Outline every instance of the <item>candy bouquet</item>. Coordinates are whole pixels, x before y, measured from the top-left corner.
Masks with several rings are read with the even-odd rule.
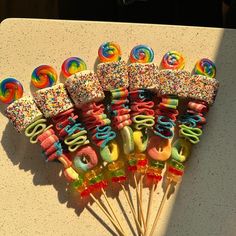
[[[24,94],[24,89],[20,82],[13,78],[3,79],[0,83],[0,100],[8,105],[5,114],[18,132],[24,134],[32,144],[39,144],[46,161],[60,162],[66,180],[71,188],[80,194],[81,198],[87,198],[91,197],[115,228],[118,235],[131,235],[120,219],[122,215],[111,202],[107,194],[107,188],[120,188],[123,192],[132,214],[137,228],[137,235],[154,235],[155,230],[169,192],[170,188],[181,181],[184,173],[184,162],[189,158],[192,146],[198,143],[202,134],[202,127],[206,122],[205,114],[214,102],[219,84],[215,78],[216,70],[214,63],[208,59],[202,59],[197,62],[192,73],[184,70],[185,60],[182,54],[176,51],[170,51],[165,54],[159,68],[154,61],[154,53],[150,46],[144,45],[137,45],[131,51],[128,64],[122,58],[120,46],[113,42],[105,42],[99,48],[98,53],[99,63],[95,71],[88,70],[85,62],[80,57],[71,57],[62,62],[61,71],[66,83],[58,83],[58,74],[50,65],[42,65],[35,68],[31,75],[31,82],[38,90],[31,95]],[[152,203],[156,193],[157,184],[162,181],[166,181],[166,188],[161,202],[157,204]],[[136,194],[137,208],[132,205],[133,196],[128,195],[126,188],[130,188],[130,178],[134,180],[134,186]],[[143,192],[149,188],[149,198],[146,210],[143,206]],[[186,107],[179,108],[179,100],[187,100]],[[155,219],[150,219],[150,211],[156,211]]]

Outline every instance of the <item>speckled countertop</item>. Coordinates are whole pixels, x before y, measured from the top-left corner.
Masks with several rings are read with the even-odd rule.
[[[196,60],[204,57],[208,57],[216,62],[217,70],[217,78],[221,81],[220,88],[215,104],[208,114],[208,123],[204,129],[204,134],[201,139],[201,143],[194,147],[192,156],[188,163],[188,167],[182,183],[174,196],[172,195],[166,205],[155,235],[164,236],[206,236],[210,235],[219,236],[234,236],[236,231],[236,169],[236,97],[236,68],[235,63],[236,47],[236,30],[212,29],[207,28],[155,25],[115,23],[18,19],[7,19],[0,24],[0,79],[8,77],[15,77],[23,83],[26,92],[31,92],[30,77],[33,69],[39,65],[44,64],[52,65],[59,72],[63,60],[72,56],[78,56],[84,59],[90,69],[95,67],[98,46],[105,41],[115,41],[119,43],[123,52],[123,59],[127,60],[129,52],[134,45],[142,43],[150,45],[155,50],[155,62],[160,63],[161,57],[168,50],[177,50],[182,52],[187,59],[186,69],[191,70]],[[46,164],[40,154],[39,146],[30,144],[24,136],[16,133],[3,114],[5,107],[1,104],[0,141],[0,235],[91,235],[95,236],[112,235],[113,228],[93,202],[86,207],[66,192],[66,185],[63,177],[60,172],[60,165],[53,163]],[[155,203],[157,208],[163,192],[162,185],[159,185]],[[125,209],[128,209],[123,193],[119,192],[118,196]],[[144,207],[148,198],[148,190],[144,189]],[[116,198],[112,198],[113,205],[119,210]],[[129,210],[127,211],[128,218],[134,223]],[[151,218],[153,219],[155,211],[153,209]],[[132,187],[132,195],[135,195]]]

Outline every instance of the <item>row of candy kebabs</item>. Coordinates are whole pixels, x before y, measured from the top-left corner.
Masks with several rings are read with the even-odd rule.
[[[9,106],[6,113],[19,132],[25,130],[25,134],[34,142],[39,141],[48,160],[57,159],[62,162],[65,168],[65,175],[82,196],[86,196],[95,190],[102,189],[107,185],[102,166],[97,167],[98,158],[86,135],[88,130],[94,144],[99,148],[101,157],[107,164],[106,169],[112,182],[123,182],[126,178],[124,161],[118,158],[120,153],[116,139],[116,134],[110,126],[111,122],[104,112],[104,105],[100,103],[104,98],[103,90],[110,92],[110,102],[109,111],[113,127],[120,132],[123,142],[123,151],[128,161],[128,169],[145,175],[153,182],[152,186],[161,180],[161,176],[165,163],[169,159],[168,163],[167,176],[173,182],[178,182],[183,174],[183,164],[190,152],[191,143],[197,143],[201,134],[201,125],[205,123],[204,113],[209,105],[213,103],[218,86],[218,82],[214,79],[209,79],[215,77],[215,65],[205,58],[197,63],[194,71],[197,75],[191,76],[189,72],[182,70],[185,64],[182,55],[173,51],[168,53],[164,56],[159,71],[156,64],[152,63],[154,56],[153,50],[147,46],[139,45],[132,50],[130,58],[131,63],[128,67],[125,62],[121,60],[121,52],[119,46],[113,43],[104,43],[99,49],[99,57],[102,63],[98,65],[97,74],[87,70],[84,62],[78,58],[70,58],[62,64],[62,73],[66,79],[65,85],[61,84],[39,90],[35,93],[34,100],[30,97],[24,97],[16,101]],[[51,86],[57,77],[54,69],[48,66],[40,66],[33,71],[32,82],[37,86],[41,88],[47,85]],[[178,114],[178,97],[193,99],[188,104],[186,114],[180,117],[180,138],[171,146],[173,137],[176,118]],[[142,217],[144,232],[141,227],[141,223],[136,221],[142,234],[146,233],[149,216],[149,210],[145,221]],[[85,128],[79,121],[75,108],[80,109],[82,115],[81,119],[85,126]],[[161,101],[154,107],[153,94],[157,95]],[[147,128],[153,130],[154,134],[148,142]],[[74,101],[75,107],[68,96],[65,87]],[[3,80],[1,87],[10,90],[11,86],[6,87]],[[48,125],[47,120],[41,117],[49,118],[52,125]],[[146,148],[149,158],[149,164],[145,154]],[[73,154],[68,157],[68,151]],[[151,209],[151,200],[149,206]]]

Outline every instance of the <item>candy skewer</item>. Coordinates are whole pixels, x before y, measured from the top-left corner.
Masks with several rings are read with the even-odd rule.
[[[62,73],[66,79],[65,85],[69,93],[77,108],[82,113],[81,118],[90,134],[91,134],[93,143],[99,148],[100,154],[104,162],[108,162],[107,166],[102,168],[104,172],[106,167],[108,170],[110,175],[116,172],[118,166],[122,168],[122,165],[119,166],[120,160],[117,160],[119,156],[119,152],[118,145],[116,141],[116,133],[112,129],[110,125],[111,121],[104,112],[105,108],[103,104],[99,103],[103,100],[105,96],[102,89],[101,85],[96,74],[92,71],[86,69],[86,64],[82,59],[73,57],[66,59],[62,65]],[[121,224],[116,215],[115,212],[108,199],[101,183],[103,182],[101,176],[105,177],[105,173],[97,172],[99,173],[92,173],[90,177],[92,185],[96,185],[94,189],[101,191],[108,205],[118,224],[121,225]],[[76,70],[69,65],[75,63],[78,65]],[[122,172],[118,170],[117,172],[120,174]],[[122,178],[119,175],[117,179]],[[116,176],[113,177],[116,179]]]
[[[139,189],[138,185],[139,186],[137,182],[137,177],[135,173],[134,176],[134,181],[135,185],[136,195],[138,202],[140,213],[141,219],[141,223],[139,219],[140,226],[142,221],[142,223],[144,227],[144,233],[146,230],[146,225],[144,216],[142,203],[141,196],[143,196],[139,193]],[[141,188],[140,186],[140,193],[142,189]]]
[[[65,143],[69,145],[69,149],[71,152],[76,151],[76,155],[73,161],[76,169],[85,172],[85,180],[89,186],[82,191],[81,195],[85,194],[87,195],[92,192],[96,189],[100,188],[104,188],[107,184],[103,180],[100,174],[102,169],[96,166],[98,162],[96,154],[90,146],[85,146],[89,141],[84,139],[87,137],[81,137],[81,135],[87,133],[82,126],[78,122],[78,116],[74,113],[74,109],[67,110],[68,106],[73,106],[65,90],[64,85],[60,84],[61,85],[56,85],[50,88],[35,92],[37,93],[36,100],[43,111],[49,113],[61,139],[65,139]],[[79,58],[71,58],[64,62],[62,68],[64,69],[68,64],[73,63],[74,66],[72,71],[68,70],[69,71],[63,70],[64,74],[67,73],[78,72],[81,70],[86,69],[86,64]],[[50,67],[40,66],[34,70],[32,75],[37,74],[42,76],[38,79],[48,78],[51,73]],[[68,101],[68,105],[66,104],[58,104],[52,103],[51,106],[55,110],[50,110],[51,108],[44,105],[45,101],[51,101],[48,94],[55,98],[55,101],[59,101],[63,95],[63,102]],[[84,157],[88,157],[91,163],[83,163],[83,160],[80,159]],[[70,171],[67,171],[67,176],[70,180],[72,175],[71,175]],[[100,95],[102,98],[102,94],[97,94]],[[39,73],[35,73],[36,70]],[[80,146],[84,146],[84,147],[80,148]],[[64,105],[64,107],[59,105]],[[78,149],[78,153],[76,150]]]
[[[124,236],[128,235],[126,234],[125,234],[121,226],[115,222],[113,218],[111,216],[99,202],[96,198],[91,192],[90,195],[90,196],[97,205],[107,217],[110,221],[118,230],[119,235],[122,234]]]
[[[172,181],[170,180],[168,180],[165,192],[161,201],[160,206],[156,215],[151,231],[149,235],[150,236],[152,236],[154,232],[157,225],[158,221],[160,217],[165,203],[167,199],[168,193],[169,195],[170,188],[172,184]]]
[[[151,184],[151,188],[149,196],[148,205],[146,216],[146,227],[147,227],[145,232],[145,236],[147,235],[149,222],[150,218],[150,214],[152,207],[153,200],[153,196],[155,192],[156,188],[156,184],[152,183]]]
[[[140,201],[140,207],[141,215],[144,227],[145,232],[146,230],[146,222],[144,217],[143,204],[143,197],[142,199],[143,193],[143,183],[144,175],[141,175],[140,178],[139,183],[139,187],[140,195],[139,193],[140,198],[139,203]]]
[[[135,221],[142,236],[144,236],[144,233],[141,226],[136,213],[134,207],[133,207],[128,195],[125,188],[123,184],[120,184],[120,185],[122,189],[128,204],[131,210],[133,217]]]
[[[179,118],[179,138],[173,143],[171,154],[171,158],[168,163],[167,172],[167,180],[169,184],[165,193],[166,196],[169,192],[168,187],[170,188],[171,183],[180,183],[182,179],[184,172],[184,166],[183,162],[185,162],[189,156],[192,144],[196,144],[200,141],[199,137],[202,133],[202,125],[206,123],[204,115],[208,110],[208,105],[213,104],[219,84],[219,82],[214,78],[216,74],[216,69],[214,63],[208,59],[203,58],[197,62],[194,69],[195,75],[189,78],[187,89],[188,89],[188,97],[192,100],[188,102],[187,109],[186,113]],[[163,199],[160,206],[153,226],[152,233],[154,232],[157,222],[160,217],[163,207],[164,207],[165,199]]]
[[[174,136],[175,124],[176,118],[178,114],[178,110],[177,109],[179,100],[178,97],[186,97],[187,94],[183,85],[186,79],[190,78],[190,73],[183,70],[185,63],[184,57],[179,52],[175,51],[169,51],[163,56],[161,64],[161,69],[158,73],[156,78],[158,83],[157,92],[157,96],[161,97],[161,100],[157,107],[155,111],[155,122],[154,131],[155,135],[150,138],[150,141],[147,149],[149,157],[151,158],[149,167],[147,171],[147,177],[152,180],[152,186],[155,181],[156,185],[162,178],[162,172],[168,159],[170,158],[171,154],[171,144]],[[149,212],[150,215],[150,209]]]
[[[128,97],[129,93],[127,89],[129,85],[128,80],[128,73],[127,66],[125,61],[121,60],[121,50],[119,45],[113,42],[105,42],[100,46],[98,51],[98,55],[100,62],[97,67],[97,74],[104,91],[109,92],[110,96],[109,106],[108,110],[110,114],[113,126],[121,134],[123,150],[124,154],[128,157],[134,154],[134,149],[133,132],[130,126],[132,122],[130,116],[129,101]],[[125,179],[125,177],[121,171],[117,167],[117,174],[113,175],[112,182],[117,182],[121,184]],[[129,202],[132,200],[130,195],[130,196]]]
[[[146,230],[146,222],[143,216],[143,205],[142,201],[143,179],[146,173],[148,166],[148,161],[146,156],[144,153],[147,147],[149,136],[148,138],[147,130],[152,128],[155,123],[154,118],[154,109],[153,111],[154,103],[152,100],[152,92],[155,87],[155,76],[157,72],[157,66],[152,62],[154,58],[154,52],[149,46],[145,45],[136,45],[131,51],[129,59],[131,63],[128,67],[129,77],[129,81],[131,108],[131,114],[132,122],[134,129],[133,133],[135,146],[135,152],[134,156],[136,160],[136,170],[140,175],[140,177],[136,193],[139,204],[140,222],[142,219],[145,232]],[[135,170],[131,164],[131,167]]]

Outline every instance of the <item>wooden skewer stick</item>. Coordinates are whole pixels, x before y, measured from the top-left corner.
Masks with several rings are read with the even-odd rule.
[[[143,182],[144,176],[145,175],[141,174],[140,181],[139,180],[140,188],[140,204],[141,214],[142,218],[145,231],[146,231],[146,223],[143,211],[143,204],[142,206],[143,200],[142,202],[143,198]]]
[[[94,201],[97,205],[107,217],[114,226],[115,226],[118,233],[120,235],[126,236],[126,235],[119,226],[113,219],[110,215],[99,202],[96,198],[91,192],[90,195],[90,196]]]
[[[142,185],[140,185],[140,191],[139,193],[138,188],[137,177],[135,173],[134,175],[134,179],[136,191],[137,201],[138,199],[140,213],[142,221],[142,223],[144,227],[144,231],[146,231],[146,224],[143,211],[142,201],[141,197],[142,191],[141,192]],[[139,184],[142,180],[143,182],[143,176],[142,174],[140,180]],[[140,224],[141,226],[141,223]]]
[[[144,233],[138,220],[137,216],[133,207],[131,203],[125,188],[123,184],[120,184],[121,187],[124,193],[126,199],[128,203],[130,208],[135,221],[142,236],[144,236]]]
[[[146,236],[148,232],[148,228],[150,216],[151,208],[152,210],[153,195],[156,189],[155,186],[156,188],[156,183],[155,185],[152,181],[152,184],[149,196],[148,206],[146,216],[146,227],[145,236]]]
[[[154,232],[157,225],[157,223],[159,219],[163,209],[165,203],[169,192],[170,188],[172,184],[172,181],[170,180],[168,180],[166,190],[164,194],[160,205],[157,213],[152,227],[151,232],[149,235],[150,236],[152,236]]]
[[[152,208],[153,197],[153,193],[154,193],[156,189],[157,183],[154,184],[153,180],[151,184],[152,184],[152,185],[149,197],[148,207],[146,215],[146,227],[145,236],[146,236],[148,232],[147,229],[148,231],[148,226],[150,217],[150,213]],[[163,150],[162,147],[159,147],[158,150],[160,152]]]
[[[106,193],[102,187],[102,193],[111,211],[115,218],[115,219],[120,227],[120,230],[121,228],[124,234],[125,232],[121,224],[119,219],[117,217],[117,213],[116,215],[115,211],[112,206],[106,194]]]

